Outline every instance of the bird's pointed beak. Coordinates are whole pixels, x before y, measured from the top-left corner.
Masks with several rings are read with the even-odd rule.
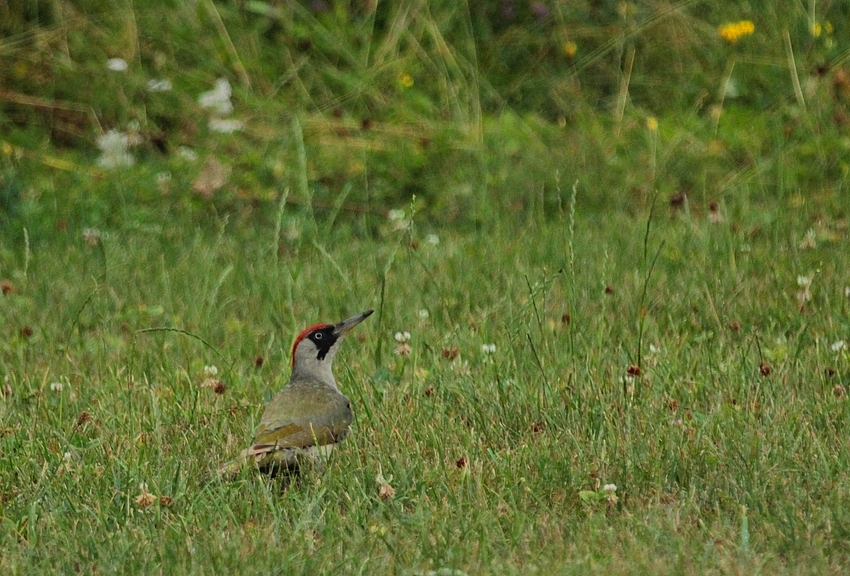
[[[348,332],[355,326],[371,315],[375,311],[370,309],[370,310],[363,312],[345,320],[335,325],[334,330],[334,334],[336,337],[340,337],[344,335]]]

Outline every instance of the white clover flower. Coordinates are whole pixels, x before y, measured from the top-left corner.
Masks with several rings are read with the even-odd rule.
[[[113,129],[98,137],[97,144],[102,153],[98,160],[98,165],[104,168],[109,169],[120,167],[132,166],[135,162],[133,157],[128,151],[130,143],[130,139],[128,135]]]
[[[215,377],[218,373],[218,368],[214,365],[205,365],[204,368],[204,376],[207,377]]]
[[[844,296],[850,298],[850,287],[845,287],[844,290]]]
[[[93,247],[98,245],[102,241],[106,234],[95,228],[88,227],[83,230],[82,235],[84,243],[88,246]]]
[[[797,283],[802,289],[797,294],[797,299],[800,305],[812,299],[811,287],[812,283],[812,277],[810,276],[798,275],[797,279]]]
[[[812,249],[816,247],[816,234],[814,229],[810,228],[806,233],[803,239],[799,244],[799,249]]]
[[[469,364],[467,360],[456,360],[451,363],[451,369],[456,373],[463,376],[467,376],[471,373],[471,369],[469,368]]]
[[[418,315],[420,319],[425,319],[429,318],[430,314],[428,310],[426,309],[421,309],[418,311]]]
[[[72,473],[75,471],[74,460],[73,454],[69,451],[63,452],[62,463],[56,471],[61,474],[66,473]]]
[[[216,82],[214,89],[203,93],[198,97],[198,102],[202,107],[210,109],[215,113],[222,116],[229,115],[233,110],[233,106],[230,99],[232,94],[232,88],[226,78],[219,78]]]
[[[405,210],[401,209],[390,209],[387,214],[388,219],[392,224],[393,230],[405,230],[409,228],[412,222],[408,219],[407,220]]]
[[[482,344],[481,349],[484,354],[494,354],[496,351],[496,345],[491,343],[490,344],[484,343],[486,344]]]
[[[193,162],[198,159],[198,155],[196,151],[189,147],[185,146],[179,146],[177,149],[177,155],[181,158],[188,161]]]
[[[166,79],[152,79],[148,81],[147,86],[148,91],[153,92],[166,92],[172,90],[172,84],[170,80]]]
[[[605,496],[605,499],[608,505],[613,505],[617,503],[619,499],[616,495],[617,487],[615,484],[605,484],[602,489]]]
[[[838,340],[831,345],[831,350],[834,352],[839,352],[845,349],[846,348],[846,344],[844,340]]]
[[[438,245],[440,241],[439,237],[435,234],[431,233],[426,235],[425,239],[425,243],[432,245]]]
[[[208,126],[211,132],[230,134],[243,129],[244,127],[244,122],[233,119],[223,119],[214,117],[209,119]]]
[[[50,383],[50,387],[51,391],[56,392],[61,392],[63,389],[63,384],[64,383],[57,381]]]
[[[409,343],[411,336],[409,332],[405,331],[403,332],[396,332],[394,338],[398,344],[395,350],[395,354],[402,356],[409,356],[412,352],[412,348]]]
[[[124,59],[120,58],[110,58],[107,62],[107,69],[118,72],[124,72],[128,70],[128,63]]]

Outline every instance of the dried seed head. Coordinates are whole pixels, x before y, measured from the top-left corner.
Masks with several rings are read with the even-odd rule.
[[[395,491],[393,487],[387,483],[382,483],[379,487],[379,498],[383,501],[390,499],[395,495]]]
[[[144,508],[148,507],[153,504],[156,500],[156,496],[150,493],[143,493],[136,497],[135,502],[140,508]]]
[[[683,207],[687,199],[687,190],[680,190],[671,196],[669,200],[670,205],[674,210]]]
[[[627,375],[631,377],[636,377],[641,375],[642,374],[642,370],[639,366],[635,365],[630,365],[627,370]]]
[[[759,365],[759,370],[761,375],[765,377],[769,376],[770,375],[772,371],[770,366],[766,363],[762,361]]]

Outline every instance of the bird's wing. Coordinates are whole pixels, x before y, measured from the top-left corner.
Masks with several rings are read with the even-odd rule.
[[[249,450],[255,453],[262,453],[274,450],[293,448],[297,449],[332,444],[340,441],[347,431],[352,419],[349,402],[344,396],[337,391],[323,386],[296,386],[288,385],[276,395],[268,406],[262,418],[254,439],[254,444]]]
[[[331,427],[314,423],[301,424],[289,423],[277,428],[267,428],[257,432],[251,451],[266,451],[270,449],[305,448],[335,443],[337,439]]]

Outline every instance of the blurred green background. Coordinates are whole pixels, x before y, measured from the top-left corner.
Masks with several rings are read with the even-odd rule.
[[[558,207],[575,179],[585,183],[581,201],[597,208],[634,209],[657,191],[664,197],[685,196],[700,210],[743,189],[756,190],[765,198],[841,187],[847,174],[850,74],[846,2],[743,3],[638,1],[533,2],[508,0],[472,4],[449,2],[198,2],[3,2],[0,23],[0,123],[5,148],[0,196],[7,213],[24,213],[29,229],[37,228],[50,204],[72,223],[82,209],[92,224],[114,212],[112,184],[93,167],[98,138],[111,130],[130,135],[134,182],[169,178],[169,200],[146,198],[143,191],[124,190],[121,202],[155,202],[154,212],[183,201],[208,162],[215,158],[223,170],[199,196],[225,210],[240,210],[279,198],[289,188],[291,202],[321,210],[385,211],[418,196],[421,216],[465,226],[503,214]],[[208,120],[217,113],[198,100],[221,77],[232,87],[232,119],[243,127],[229,135],[212,131]],[[728,36],[721,30],[742,21],[752,25]],[[109,70],[108,59],[122,59],[126,70]],[[183,147],[191,149],[194,164],[176,153]],[[52,186],[64,192],[44,199],[43,190]]]

